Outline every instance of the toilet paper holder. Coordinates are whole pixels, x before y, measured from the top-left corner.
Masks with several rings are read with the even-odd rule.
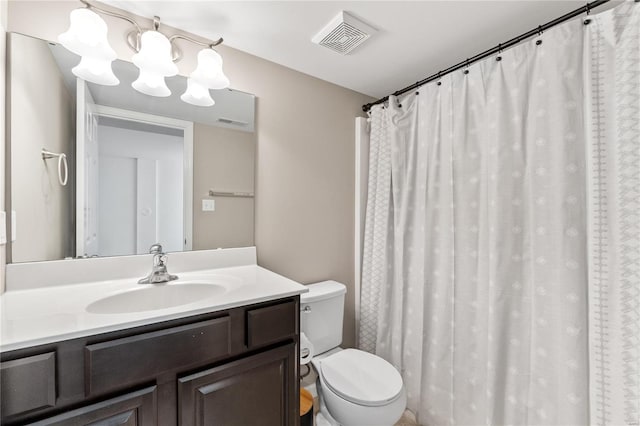
[[[314,355],[313,350],[313,346],[309,341],[304,333],[301,333],[300,338],[300,353],[299,357],[300,369],[300,381],[310,374],[311,370],[311,364],[310,362]],[[306,371],[304,371],[303,367],[306,367]]]

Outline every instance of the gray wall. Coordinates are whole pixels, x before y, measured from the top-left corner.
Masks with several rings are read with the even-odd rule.
[[[225,247],[245,247],[254,245],[254,199],[237,197],[208,197],[209,189],[224,192],[254,192],[255,150],[255,134],[241,131],[194,123],[194,151],[193,226],[193,250]],[[215,211],[202,212],[202,199],[213,199],[215,203]]]
[[[258,77],[253,92],[258,93],[258,140],[256,186],[256,241],[259,264],[304,284],[331,279],[347,284],[345,311],[344,345],[355,345],[354,279],[355,151],[355,117],[361,113],[361,105],[371,100],[367,97],[266,61],[256,61],[252,68]]]
[[[16,224],[17,238],[12,247],[12,262],[21,262],[59,259],[72,255],[72,217],[73,179],[70,174],[66,187],[59,184],[58,177],[58,158],[43,161],[41,154],[42,148],[55,152],[65,153],[68,157],[68,163],[73,165],[73,154],[75,142],[75,124],[72,117],[75,109],[74,98],[69,94],[63,78],[47,45],[38,40],[25,37],[10,37],[9,49],[19,51],[21,55],[15,55],[9,65],[11,100],[10,115],[11,137],[11,163],[21,166],[11,168],[11,182],[20,182],[20,191],[14,191],[11,195],[11,209],[15,211],[17,216]],[[33,125],[35,119],[43,124]]]
[[[8,4],[4,1],[0,1],[0,99],[5,100],[5,85],[1,82],[5,82],[6,60],[5,62],[6,52],[6,34],[8,10],[7,9]],[[5,103],[3,100],[0,104],[0,211],[5,211],[5,119]],[[5,273],[6,251],[6,245],[0,243],[0,293],[4,292],[5,286]]]
[[[255,241],[258,248],[258,264],[302,283],[333,279],[345,283],[348,289],[345,309],[344,344],[348,346],[355,344],[354,299],[354,218],[355,190],[354,186],[355,124],[354,117],[362,115],[361,105],[373,100],[368,96],[343,88],[223,45],[217,48],[225,61],[225,72],[230,78],[234,89],[256,94],[257,98]],[[9,1],[8,29],[52,41],[67,28],[69,12],[80,5],[76,1]],[[121,59],[130,60],[132,53],[124,41],[123,35],[131,29],[125,21],[104,17],[109,26],[110,42]],[[178,64],[180,74],[187,75],[195,68],[196,54],[201,47],[183,43],[183,59]],[[179,31],[166,26],[162,26],[168,35]],[[150,27],[150,20],[139,19],[143,26]]]

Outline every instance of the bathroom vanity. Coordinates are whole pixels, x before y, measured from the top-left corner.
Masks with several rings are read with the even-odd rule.
[[[299,423],[298,398],[299,294],[306,291],[305,287],[254,264],[179,274],[181,278],[163,287],[133,284],[128,279],[8,292],[2,296],[1,411],[3,425],[32,424],[81,425],[295,425]],[[216,282],[229,287],[217,295],[181,305],[176,293],[170,293],[171,300],[162,302],[177,305],[139,312],[133,307],[122,303],[122,298],[131,295],[133,301],[140,293],[153,303],[155,291],[163,292],[171,286],[179,290],[189,288],[196,282],[212,285]],[[56,294],[71,300],[53,300]],[[108,305],[115,296],[118,304]]]

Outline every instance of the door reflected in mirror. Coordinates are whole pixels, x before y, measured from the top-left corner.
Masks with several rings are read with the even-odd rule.
[[[216,104],[210,107],[198,107],[181,102],[180,95],[186,87],[186,77],[178,76],[166,79],[173,94],[167,98],[154,98],[135,91],[131,86],[137,75],[137,68],[127,61],[114,61],[114,69],[122,83],[114,87],[95,85],[76,78],[70,71],[78,58],[62,47],[42,40],[13,33],[9,35],[8,90],[9,146],[11,155],[7,158],[9,205],[15,216],[16,234],[8,252],[9,262],[42,261],[76,257],[127,255],[147,253],[150,245],[159,241],[167,251],[253,246],[255,137],[254,130],[255,96],[230,89],[211,91]],[[59,180],[58,159],[43,159],[42,150],[65,154],[69,168],[66,186]]]

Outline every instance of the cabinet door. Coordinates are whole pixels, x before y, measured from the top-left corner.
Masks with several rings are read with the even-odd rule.
[[[155,426],[157,422],[156,385],[75,410],[31,424],[40,426],[47,425],[74,426]]]
[[[179,421],[181,426],[276,426],[295,425],[298,416],[297,407],[297,382],[295,376],[295,343],[287,345],[184,377],[178,380]]]

